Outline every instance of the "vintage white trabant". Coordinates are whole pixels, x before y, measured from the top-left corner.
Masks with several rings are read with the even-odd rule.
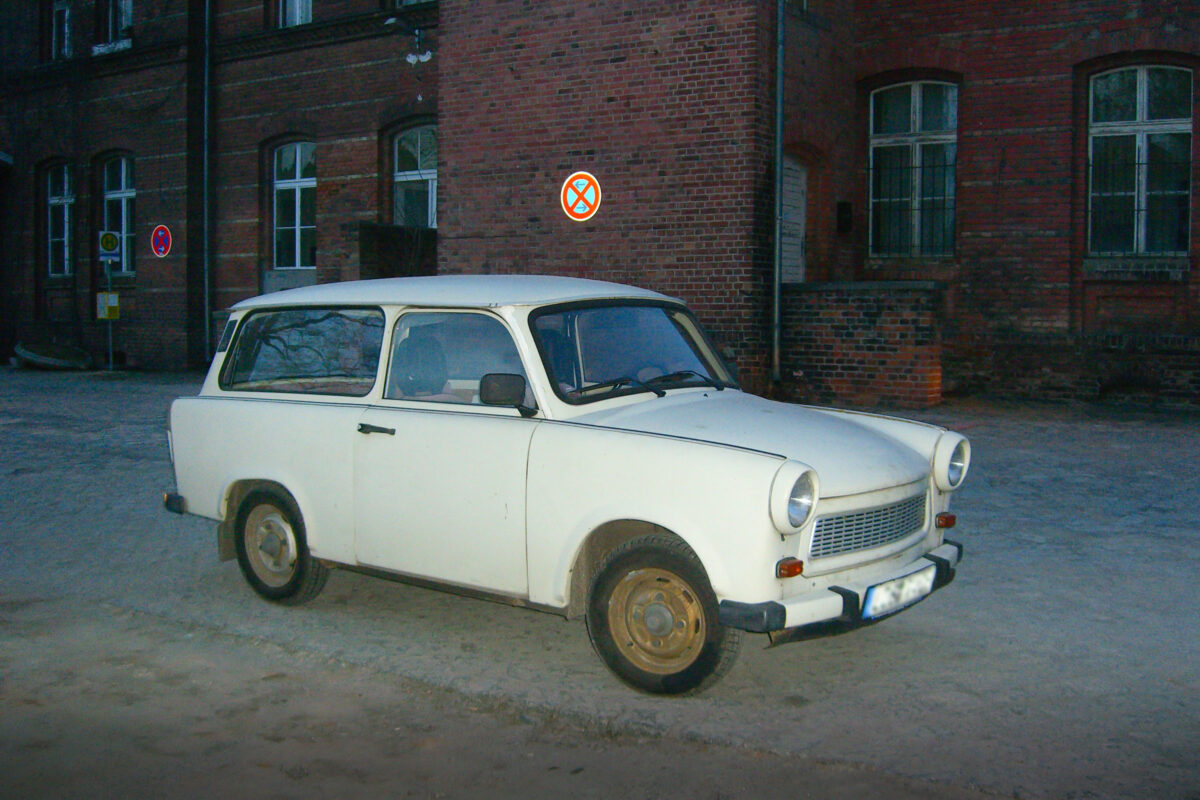
[[[642,691],[676,694],[698,691],[728,671],[744,631],[766,633],[778,642],[867,624],[912,605],[952,580],[963,547],[944,538],[950,497],[966,477],[971,450],[964,436],[933,426],[878,416],[782,404],[745,393],[684,304],[658,293],[616,284],[547,276],[443,276],[343,283],[273,293],[235,305],[200,395],[173,403],[169,432],[176,483],[165,507],[217,520],[219,556],[237,560],[251,588],[269,600],[295,605],[318,595],[331,568],[346,568],[585,619],[595,649],[616,676]]]

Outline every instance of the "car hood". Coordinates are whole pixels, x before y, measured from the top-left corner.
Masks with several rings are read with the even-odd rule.
[[[770,453],[808,464],[817,471],[823,497],[838,497],[906,484],[925,478],[931,469],[929,457],[890,437],[837,412],[772,401],[736,390],[679,392],[614,408],[594,411],[574,418],[574,422],[608,428],[671,436]]]

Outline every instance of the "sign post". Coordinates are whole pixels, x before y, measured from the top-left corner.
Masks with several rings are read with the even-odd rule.
[[[122,237],[118,231],[100,231],[98,235],[98,249],[99,259],[104,266],[106,278],[106,291],[97,294],[97,318],[107,320],[108,370],[112,371],[114,367],[113,350],[113,320],[119,317],[119,295],[113,292],[111,282],[112,262],[122,262]]]

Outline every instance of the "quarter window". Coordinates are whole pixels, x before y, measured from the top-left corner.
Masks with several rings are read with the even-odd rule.
[[[396,225],[414,228],[436,228],[437,164],[438,153],[437,130],[435,126],[426,126],[402,132],[395,137],[393,148],[393,221]]]
[[[276,269],[312,268],[316,265],[316,183],[315,144],[308,142],[298,142],[281,146],[274,151],[273,164],[273,201],[274,209],[273,264]]]
[[[1190,229],[1192,122],[1192,71],[1174,67],[1140,66],[1106,72],[1091,78],[1089,112],[1089,249],[1092,255],[1185,255],[1188,251]]]
[[[382,343],[384,319],[380,309],[301,308],[252,312],[240,325],[220,383],[224,390],[253,391],[361,397],[369,393],[374,385]]]
[[[134,161],[130,158],[122,156],[110,159],[103,164],[103,211],[102,216],[103,230],[116,232],[122,239],[121,261],[111,268],[113,272],[130,273],[134,272],[135,218],[135,204],[136,194],[134,180]]]
[[[72,271],[71,238],[74,197],[72,173],[68,164],[61,164],[50,167],[46,172],[46,257],[48,273],[51,277],[60,277],[70,275]]]
[[[873,257],[945,256],[953,254],[955,243],[955,191],[957,124],[957,86],[936,82],[914,82],[877,90],[871,97],[870,176],[870,252]]]

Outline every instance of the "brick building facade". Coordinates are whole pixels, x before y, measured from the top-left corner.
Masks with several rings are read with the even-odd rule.
[[[118,359],[133,367],[172,368],[203,363],[220,310],[248,295],[303,283],[429,272],[548,272],[619,280],[682,296],[693,305],[752,387],[807,401],[928,405],[950,391],[1073,397],[1144,391],[1177,403],[1200,403],[1200,282],[1196,278],[1195,74],[1200,65],[1200,2],[1176,0],[1022,4],[812,0],[786,3],[779,383],[771,386],[774,307],[776,3],[763,0],[210,0],[42,0],[0,7],[0,312],[0,351],[20,342],[59,341],[103,355],[109,324],[95,320],[95,296],[110,280],[97,258],[96,231],[121,228],[133,258],[110,278],[121,297],[121,319],[111,325]],[[559,188],[575,169],[591,171],[603,185],[603,207],[590,221],[574,223],[559,209]],[[150,231],[161,223],[176,234],[170,256],[150,252]]]

